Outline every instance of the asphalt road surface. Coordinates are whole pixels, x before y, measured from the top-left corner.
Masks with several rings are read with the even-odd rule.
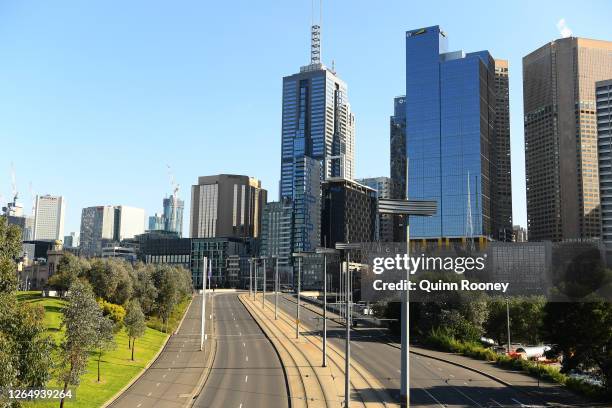
[[[141,377],[116,400],[110,406],[114,408],[176,408],[183,407],[188,403],[205,371],[206,352],[200,351],[202,298],[199,294],[193,299],[178,333],[172,335],[162,352],[157,359],[145,372]],[[210,298],[207,298],[207,314],[211,305]],[[207,334],[213,328],[207,323]]]
[[[199,407],[240,408],[281,408],[289,406],[284,373],[279,359],[272,345],[240,301],[235,293],[214,295],[214,322],[215,326],[214,337],[217,344],[217,348],[213,366],[209,376],[194,406]]]
[[[411,407],[531,407],[546,406],[540,401],[534,400],[522,392],[512,389],[481,375],[454,365],[415,355],[410,360],[410,372],[411,388],[410,393]],[[400,372],[400,350],[381,341],[380,329],[359,329],[351,332],[351,356],[384,384],[394,398],[394,402],[399,403]],[[345,328],[336,322],[328,321],[328,341],[344,351]],[[321,336],[322,324],[319,315],[301,307],[301,321],[312,329],[311,334]],[[296,303],[279,296],[279,307],[290,315],[295,316]],[[302,328],[302,334],[310,333],[306,329]],[[273,302],[273,295],[269,295],[268,299]]]

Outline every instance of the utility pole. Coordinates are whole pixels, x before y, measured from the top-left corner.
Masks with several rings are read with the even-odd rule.
[[[204,346],[205,334],[205,326],[206,318],[205,320],[206,310],[206,290],[207,268],[207,258],[205,257],[203,258],[202,275],[202,303],[201,326],[201,336],[200,351],[203,351]]]
[[[328,284],[327,263],[327,254],[334,254],[339,252],[334,249],[323,247],[315,249],[317,254],[323,254],[324,266],[323,274],[324,276],[324,282],[323,317],[323,347],[322,366],[325,367],[327,366],[327,308]]]

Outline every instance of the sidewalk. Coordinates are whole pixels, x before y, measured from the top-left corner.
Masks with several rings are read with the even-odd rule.
[[[300,326],[301,332],[299,339],[295,339],[295,321],[286,313],[279,309],[279,319],[274,321],[274,305],[266,300],[266,308],[262,310],[261,297],[254,301],[247,294],[238,296],[242,302],[269,337],[279,354],[286,371],[293,407],[342,407],[344,399],[344,352],[327,343],[328,367],[321,367],[322,357],[322,340],[317,336],[306,334],[307,328]],[[373,378],[364,367],[352,361],[350,382],[352,391],[350,407],[358,407],[377,408],[397,406],[379,381]]]

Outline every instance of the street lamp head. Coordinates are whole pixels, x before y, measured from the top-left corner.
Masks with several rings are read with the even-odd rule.
[[[314,251],[318,254],[334,254],[338,252],[338,250],[332,248],[318,247]]]

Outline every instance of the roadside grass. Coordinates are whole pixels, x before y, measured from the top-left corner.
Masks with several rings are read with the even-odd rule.
[[[167,327],[166,326],[159,317],[155,316],[152,317],[147,320],[147,326],[152,329],[154,329],[161,332],[170,333],[174,332],[178,326],[192,298],[188,296],[178,303],[169,317]]]
[[[490,361],[501,367],[509,369],[523,372],[531,376],[536,377],[566,386],[573,391],[592,399],[597,400],[609,401],[611,397],[603,388],[588,383],[568,376],[560,372],[558,368],[536,363],[532,361],[513,358],[506,355],[499,355],[493,351],[484,347],[478,343],[460,341],[449,335],[443,330],[433,330],[425,339],[425,344],[437,350],[461,354],[476,359]]]
[[[99,407],[125,386],[134,377],[144,368],[160,349],[168,335],[157,330],[148,327],[143,337],[136,340],[135,361],[131,361],[131,351],[128,347],[128,337],[123,329],[115,337],[117,347],[113,350],[103,353],[100,365],[101,375],[101,381],[97,383],[97,362],[98,354],[94,352],[90,354],[87,372],[81,379],[80,385],[73,390],[74,399],[65,401],[65,407],[84,408]],[[42,305],[45,309],[45,324],[54,340],[58,345],[64,333],[60,329],[62,309],[66,303],[63,299],[40,297],[40,292],[19,292],[18,297],[19,301]],[[24,407],[33,408],[38,407],[43,408],[59,406],[59,400],[48,401],[28,402],[23,404]],[[56,380],[52,380],[46,387],[51,388],[62,388],[63,384],[59,384]]]

